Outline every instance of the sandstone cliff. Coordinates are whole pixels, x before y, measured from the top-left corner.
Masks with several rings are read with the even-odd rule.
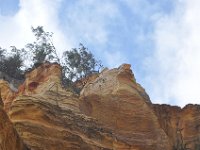
[[[61,86],[61,67],[57,64],[45,63],[26,74],[26,78],[24,82],[19,88],[17,93],[11,90],[8,83],[4,81],[0,81],[1,96],[4,104],[4,110],[0,109],[4,116],[8,115],[9,119],[0,120],[0,134],[4,135],[12,133],[11,138],[17,139],[16,144],[5,143],[1,150],[13,150],[12,148],[16,147],[16,150],[23,149],[23,143],[32,150],[111,150],[170,150],[183,144],[193,149],[197,148],[198,144],[200,119],[199,110],[199,106],[195,105],[188,105],[183,109],[166,105],[156,105],[152,104],[144,89],[137,83],[131,70],[129,65],[125,64],[116,69],[104,69],[100,74],[96,74],[86,80],[82,89],[80,95],[75,94]],[[10,128],[1,128],[5,122],[10,122]],[[2,146],[2,141],[0,137],[0,146]]]
[[[18,135],[18,134],[14,128],[13,124],[11,122],[8,117],[6,113],[3,109],[3,103],[0,94],[0,150],[28,150],[25,146],[23,142]]]
[[[167,135],[170,139],[171,144],[176,148],[180,148],[182,147],[186,149],[196,150],[200,150],[200,106],[198,105],[194,105],[188,104],[190,105],[186,105],[182,110],[181,108],[176,106],[162,105],[155,105],[153,106],[156,114],[158,117],[161,126]]]

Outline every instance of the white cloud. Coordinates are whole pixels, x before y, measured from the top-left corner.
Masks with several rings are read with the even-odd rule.
[[[182,1],[177,1],[175,12],[169,15],[163,15],[156,21],[155,26],[155,30],[153,39],[155,43],[155,47],[154,56],[148,59],[149,66],[149,71],[154,72],[148,75],[147,82],[149,91],[151,98],[154,102],[165,103],[172,103],[177,104],[183,106],[188,103],[200,103],[200,96],[199,92],[200,88],[200,28],[200,16],[198,15],[200,12],[200,0],[184,0]]]
[[[118,67],[122,64],[127,62],[127,59],[124,55],[124,54],[119,51],[111,52],[106,51],[104,54],[103,54],[108,62],[109,66],[107,67]]]
[[[15,15],[11,16],[0,16],[0,32],[2,36],[0,38],[0,46],[7,48],[12,45],[14,45],[19,48],[24,47],[24,45],[34,40],[34,36],[31,32],[30,26],[44,26],[45,31],[52,31],[54,34],[53,38],[55,46],[59,50],[68,50],[74,47],[77,47],[80,42],[86,42],[86,46],[91,44],[96,46],[95,50],[99,53],[107,55],[108,51],[104,49],[109,42],[109,25],[113,23],[113,19],[116,19],[120,15],[117,4],[109,0],[86,0],[88,1],[82,0],[67,2],[63,0],[20,0],[19,5],[19,10]],[[111,60],[106,59],[104,64],[108,64]],[[116,54],[119,59],[120,55]]]
[[[83,40],[83,39],[87,41],[89,43],[95,42],[97,44],[102,45],[108,42],[109,30],[106,28],[112,23],[112,19],[117,17],[119,14],[118,9],[116,4],[108,0],[98,1],[100,0],[88,0],[86,1],[84,0],[74,1],[74,6],[66,9],[65,20],[67,32],[72,36],[79,39],[73,40],[75,41],[80,40],[79,42]]]
[[[65,20],[62,20],[65,22],[66,32],[72,39],[74,45],[76,45],[80,42],[87,45],[94,45],[94,51],[92,51],[92,53],[96,53],[100,55],[99,58],[103,60],[104,64],[105,65],[111,67],[116,67],[116,65],[120,64],[124,59],[123,55],[119,52],[119,48],[117,47],[118,43],[113,42],[112,43],[110,35],[111,36],[112,32],[118,32],[113,29],[111,29],[111,26],[122,23],[115,20],[122,21],[123,17],[122,19],[121,13],[119,9],[118,3],[114,2],[111,0],[80,0],[78,1],[74,1],[72,6],[68,6],[65,11]],[[117,48],[115,49],[110,50],[110,46],[111,47]]]
[[[19,9],[17,13],[13,16],[0,16],[0,32],[2,36],[0,38],[0,45],[7,48],[12,45],[14,45],[20,48],[25,46],[24,45],[26,44],[33,41],[34,38],[32,33],[31,32],[31,26],[35,27],[41,25],[39,26],[44,26],[45,30],[54,32],[54,42],[56,47],[60,50],[68,48],[72,47],[71,46],[70,41],[64,35],[62,31],[59,27],[59,20],[58,15],[60,6],[62,1],[60,0],[20,0],[19,5]]]
[[[148,69],[144,84],[153,102],[166,103],[174,103],[182,106],[187,103],[200,103],[200,95],[198,91],[200,88],[200,44],[200,15],[200,0],[176,0],[175,11],[166,14],[162,9],[158,3],[145,0],[125,0],[120,2],[126,5],[130,10],[126,12],[134,13],[134,17],[141,17],[144,23],[153,23],[155,26],[155,32],[147,34],[139,24],[137,28],[141,30],[141,34],[134,36],[133,42],[144,44],[146,39],[150,40],[151,35],[156,49],[152,52],[154,56],[147,58],[145,66]],[[117,43],[121,37],[115,37],[115,40],[111,41],[109,36],[118,31],[110,28],[119,25],[126,28],[133,26],[133,28],[137,27],[136,23],[129,20],[124,16],[121,6],[117,3],[110,0],[83,0],[68,2],[61,0],[20,0],[19,9],[15,15],[11,16],[0,16],[0,46],[7,48],[12,45],[23,48],[25,44],[32,41],[34,38],[29,27],[41,25],[44,26],[46,30],[54,32],[54,42],[57,49],[62,50],[70,49],[75,46],[80,42],[88,42],[85,44],[95,47],[96,51],[110,67],[115,67],[127,61],[126,55],[125,51],[120,51],[120,46],[124,43]],[[143,53],[139,49],[137,53]],[[65,6],[63,7],[63,2],[66,2]],[[59,14],[62,8],[63,13]],[[148,25],[140,24],[147,27]],[[137,18],[134,20],[137,22]]]

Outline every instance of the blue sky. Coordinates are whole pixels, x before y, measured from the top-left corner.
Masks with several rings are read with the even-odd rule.
[[[200,28],[200,18],[198,14],[200,13],[200,0],[0,0],[0,46],[7,48],[12,45],[19,47],[23,47],[27,43],[33,41],[34,38],[29,27],[41,25],[48,31],[54,32],[54,42],[61,55],[63,50],[69,50],[74,47],[78,47],[79,43],[83,43],[98,59],[102,60],[104,66],[113,67],[117,67],[123,63],[130,63],[137,81],[144,87],[154,103],[165,103],[183,106],[188,103],[200,103],[200,96],[199,92],[200,86]]]

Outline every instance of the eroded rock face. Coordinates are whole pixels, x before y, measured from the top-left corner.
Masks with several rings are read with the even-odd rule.
[[[13,125],[9,119],[6,113],[3,109],[3,103],[1,97],[0,98],[0,150],[27,150],[27,149],[22,141],[18,135],[18,134],[14,128]]]
[[[87,84],[84,88],[81,93],[81,102],[80,106],[81,110],[84,114],[95,118],[106,127],[112,130],[117,139],[129,145],[134,149],[146,149],[150,150],[163,149],[170,149],[170,145],[167,137],[163,129],[161,129],[156,116],[152,108],[150,107],[151,103],[147,95],[143,89],[136,82],[131,70],[130,69],[130,65],[124,64],[118,68],[110,70],[106,70],[101,73],[99,77]]]
[[[51,64],[47,62],[38,67],[30,72],[28,72],[25,74],[25,78],[26,78],[24,83],[19,87],[19,90],[18,95],[31,95],[39,93],[42,93],[46,91],[50,88],[51,88],[51,85],[48,84],[60,84],[61,70],[61,69],[60,65],[56,64],[57,63]],[[47,87],[44,87],[45,86]]]
[[[182,146],[186,148],[188,148],[192,150],[196,150],[200,149],[200,106],[198,105],[193,105],[189,104],[182,109],[180,107],[167,105],[155,105],[153,106],[156,114],[158,117],[161,126],[164,130],[166,134],[170,137],[170,141],[173,146],[177,148],[179,148]]]
[[[8,110],[9,109],[11,104],[13,100],[16,96],[16,93],[12,90],[10,85],[7,81],[1,80],[0,81],[0,94],[2,98],[2,100],[4,104],[4,108],[7,112]]]
[[[17,96],[13,101],[8,113],[10,118],[14,124],[20,136],[29,147],[29,148],[39,150],[71,149],[78,147],[79,149],[87,145],[77,133],[71,129],[75,124],[76,115],[79,111],[78,104],[78,97],[72,93],[62,88],[60,82],[60,77],[61,73],[60,66],[56,64],[45,63],[31,72],[26,75],[26,79],[23,85],[19,89]],[[79,145],[74,143],[81,143]]]
[[[52,64],[46,63],[29,73],[24,83],[20,88],[17,97],[13,101],[8,113],[10,118],[14,124],[16,129],[21,137],[29,148],[36,150],[53,150],[60,149],[64,150],[73,149],[84,150],[112,149],[115,142],[111,131],[104,127],[94,118],[89,117],[84,115],[80,113],[79,106],[79,100],[78,96],[62,88],[60,82],[60,66],[56,64]],[[123,141],[119,144],[117,145],[123,145]]]
[[[189,148],[196,150],[199,145],[198,141],[200,136],[199,131],[200,122],[199,105],[189,105],[182,109],[178,107],[166,105],[156,105],[152,104],[144,89],[137,83],[131,70],[129,64],[124,64],[117,68],[109,70],[105,69],[100,73],[82,80],[76,86],[82,88],[81,94],[77,95],[68,90],[62,88],[60,79],[61,73],[61,67],[57,64],[45,63],[26,74],[26,78],[24,82],[19,88],[17,92],[13,92],[8,83],[4,81],[0,81],[0,92],[4,105],[4,110],[0,106],[0,143],[4,146],[0,150],[20,150],[24,148],[23,141],[28,148],[35,150],[126,150],[172,150],[174,146],[179,146],[182,141]],[[9,134],[12,140],[7,140]],[[8,143],[11,141],[15,143],[12,144]]]

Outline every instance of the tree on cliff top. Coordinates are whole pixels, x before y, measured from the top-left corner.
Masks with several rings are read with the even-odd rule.
[[[80,79],[89,75],[95,72],[97,72],[96,69],[97,66],[100,66],[100,62],[95,59],[93,54],[89,51],[88,50],[83,44],[82,45],[81,43],[79,48],[73,48],[73,49],[69,51],[65,51],[63,54],[64,60],[66,65],[64,66],[66,70],[67,75],[68,73],[68,77],[71,81],[72,80]]]
[[[23,77],[23,72],[21,68],[22,68],[23,64],[23,57],[25,54],[25,50],[23,49],[18,49],[14,46],[11,46],[11,53],[9,54],[5,53],[8,51],[5,49],[0,48],[0,71],[5,73],[9,76],[17,79],[22,79]],[[8,55],[7,57],[5,56]]]
[[[11,51],[13,55],[8,55],[8,57],[4,57],[8,54],[6,54],[7,50],[0,48],[0,71],[4,72],[10,76],[15,78],[19,78],[23,72],[22,67],[27,68],[24,65],[24,60],[28,61],[28,64],[34,64],[35,67],[39,66],[42,63],[46,61],[55,62],[59,63],[62,67],[62,79],[64,87],[68,87],[72,86],[73,82],[80,79],[85,77],[93,73],[98,71],[102,66],[100,62],[95,59],[93,54],[82,44],[80,44],[79,48],[73,48],[72,50],[63,52],[62,60],[61,61],[57,54],[57,50],[54,45],[52,41],[52,39],[53,33],[47,32],[44,30],[42,26],[39,26],[35,28],[32,27],[31,29],[36,39],[33,43],[28,43],[25,48],[21,49],[17,49],[17,48],[13,46]]]
[[[36,38],[36,41],[32,42],[34,43],[29,43],[26,45],[26,49],[27,48],[31,51],[33,56],[32,57],[32,62],[35,64],[39,64],[44,62],[45,61],[55,61],[59,62],[60,61],[58,56],[57,53],[55,46],[53,44],[52,40],[51,40],[53,33],[47,32],[45,32],[42,26],[39,26],[35,28],[32,27],[31,29],[33,33]]]
[[[26,48],[31,51],[32,57],[32,62],[37,66],[44,62],[45,61],[55,61],[62,65],[63,71],[63,75],[62,75],[65,81],[67,81],[65,85],[72,81],[85,77],[94,72],[97,66],[101,66],[99,62],[95,59],[93,55],[82,43],[79,48],[73,48],[73,49],[69,51],[65,51],[62,56],[63,60],[61,62],[57,54],[57,50],[54,45],[52,41],[52,39],[53,33],[48,32],[44,31],[43,26],[39,26],[35,28],[31,27],[33,33],[36,38],[36,41],[32,43],[26,44]]]
[[[2,61],[4,59],[5,55],[5,49],[2,49],[0,46],[0,61]]]

